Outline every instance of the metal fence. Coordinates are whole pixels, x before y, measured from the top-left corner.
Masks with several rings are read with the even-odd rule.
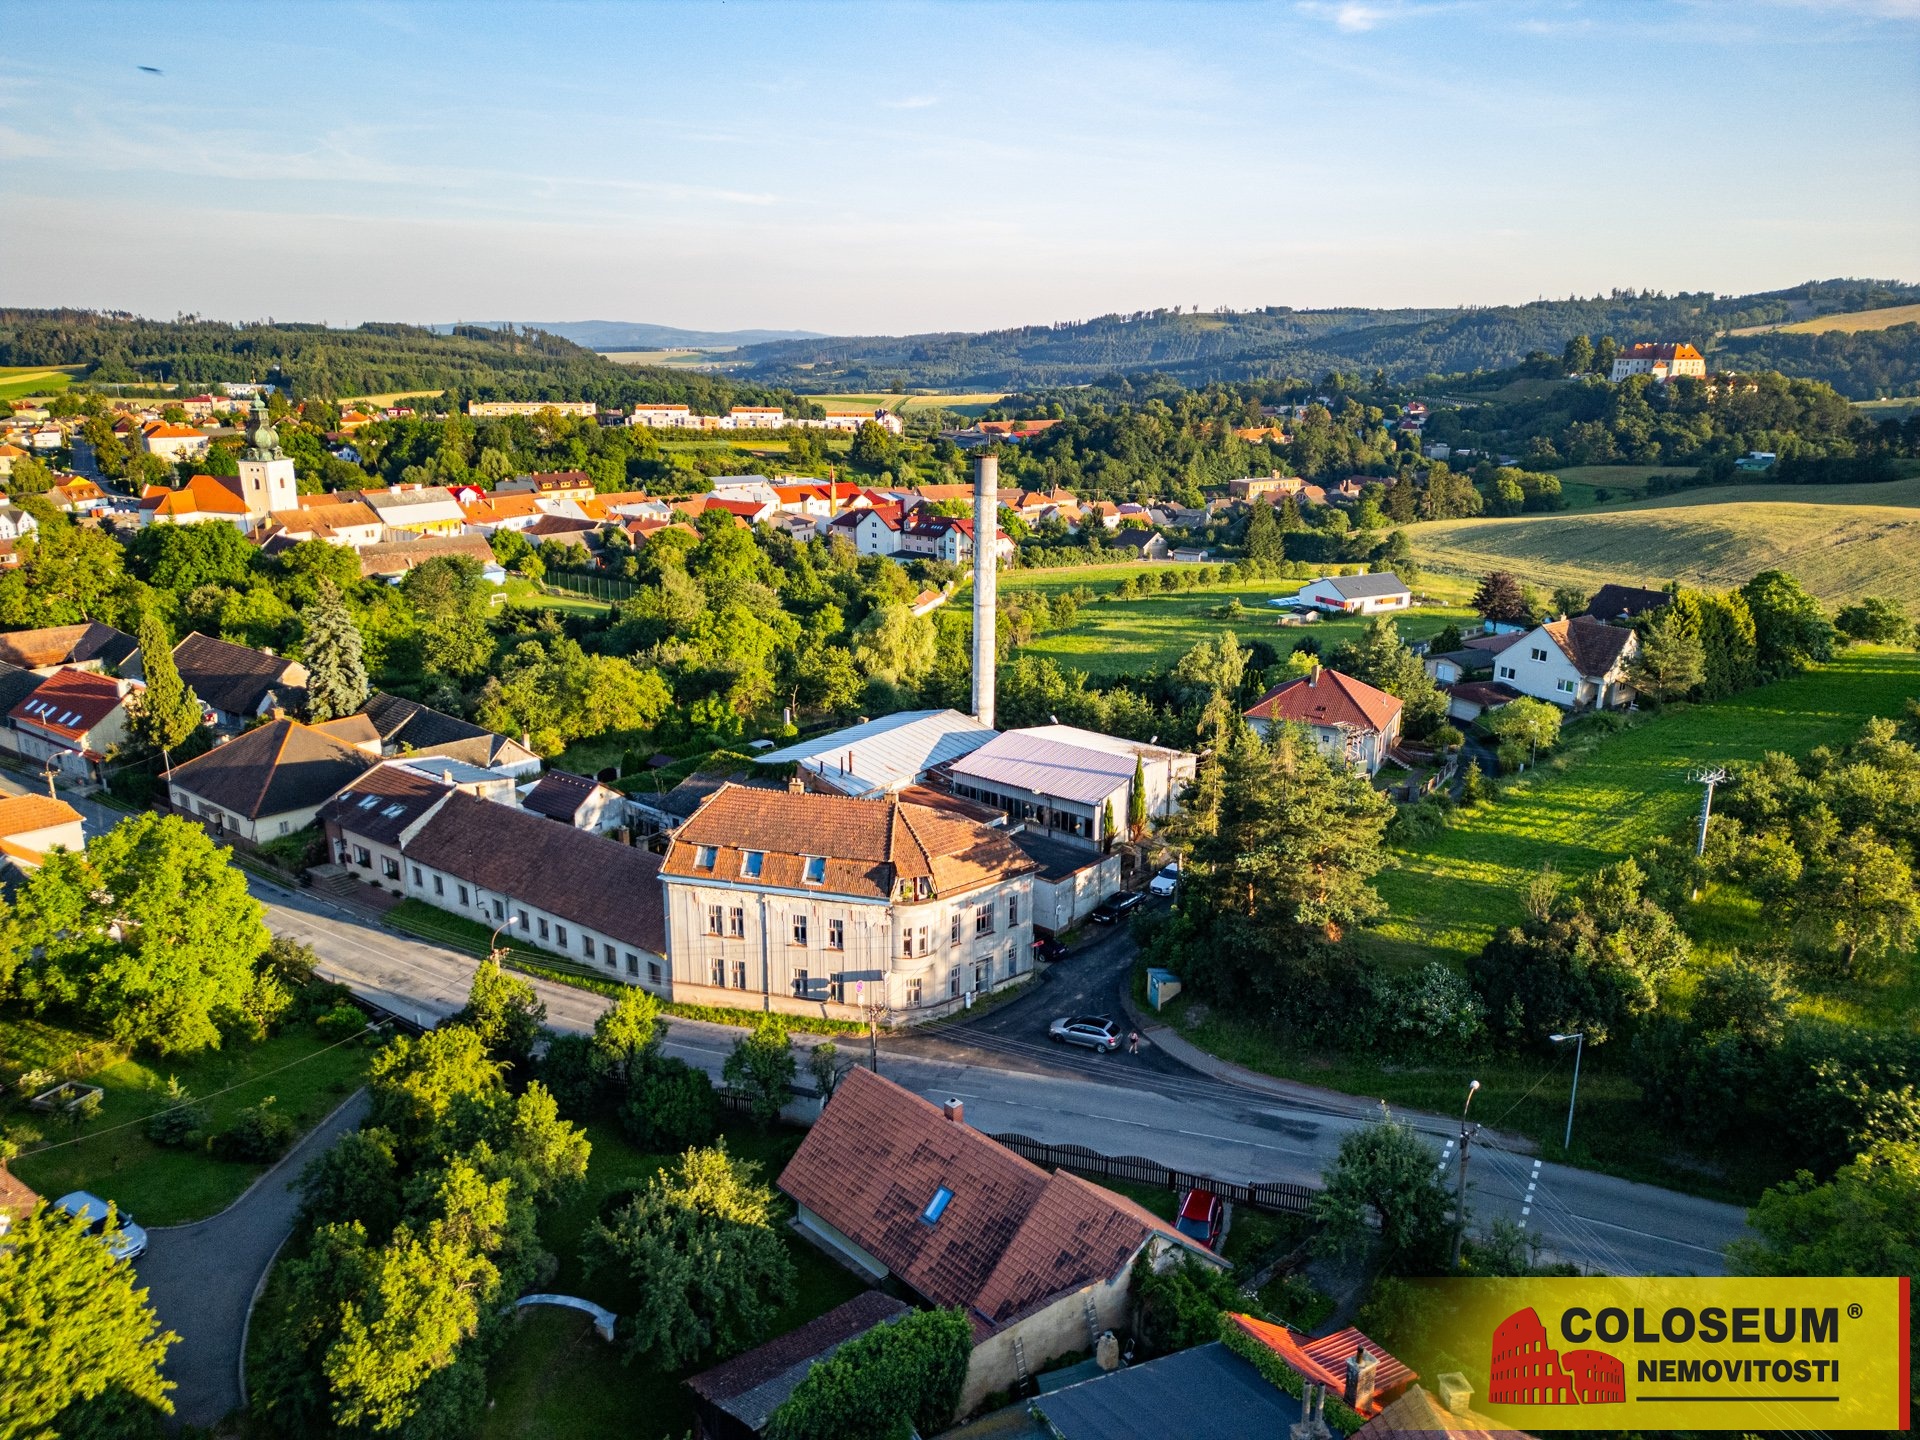
[[[1177,1191],[1192,1188],[1204,1189],[1236,1204],[1282,1214],[1305,1214],[1318,1191],[1313,1187],[1280,1182],[1245,1184],[1176,1169],[1141,1156],[1108,1156],[1079,1145],[1051,1145],[1020,1134],[998,1134],[990,1137],[997,1143],[1032,1162],[1045,1167],[1066,1169],[1094,1178],[1124,1181]]]
[[[634,582],[597,571],[556,566],[548,566],[544,578],[547,588],[565,591],[601,601],[614,602],[630,599],[638,587]]]

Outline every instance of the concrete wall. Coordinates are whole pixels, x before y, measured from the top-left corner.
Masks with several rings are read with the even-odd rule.
[[[1121,888],[1122,880],[1121,857],[1117,854],[1111,854],[1055,883],[1036,879],[1034,886],[1035,926],[1058,934],[1085,918],[1100,902]]]
[[[1064,1355],[1093,1348],[1098,1332],[1128,1330],[1131,1322],[1131,1265],[1115,1278],[1072,1292],[981,1342],[973,1351],[958,1413],[971,1414],[990,1394],[1012,1390],[1019,1382],[1019,1365],[1014,1353],[1014,1338],[1019,1339],[1028,1376],[1034,1374],[1050,1361]],[[1089,1295],[1093,1299],[1097,1320],[1090,1326],[1086,1310]]]

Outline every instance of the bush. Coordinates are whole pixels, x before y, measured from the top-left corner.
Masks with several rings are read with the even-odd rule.
[[[1464,743],[1464,735],[1458,728],[1450,724],[1442,724],[1435,729],[1429,738],[1432,744],[1437,748],[1449,750],[1456,748]]]
[[[552,1037],[539,1067],[540,1079],[552,1095],[560,1112],[569,1119],[580,1120],[600,1112],[606,1097],[607,1078],[596,1058],[593,1041],[584,1035],[562,1034]]]
[[[190,1091],[171,1075],[166,1090],[166,1107],[149,1116],[142,1127],[148,1141],[167,1147],[185,1147],[196,1143],[206,1129],[208,1116],[204,1107],[193,1103]]]
[[[278,1158],[292,1144],[297,1128],[293,1120],[276,1109],[276,1097],[270,1096],[241,1112],[232,1126],[214,1137],[213,1150],[219,1158],[249,1163],[263,1163]]]
[[[675,1057],[658,1057],[650,1060],[636,1077],[619,1114],[623,1130],[636,1147],[653,1152],[674,1152],[708,1144],[717,1128],[718,1097],[706,1073]]]
[[[1486,1006],[1465,978],[1438,961],[1430,961],[1422,970],[1406,976],[1374,976],[1371,982],[1378,1033],[1389,1037],[1401,1051],[1419,1053],[1442,1051],[1452,1055],[1475,1047],[1485,1036]]]
[[[357,1006],[342,1003],[335,1005],[317,1017],[315,1021],[316,1028],[329,1040],[341,1040],[358,1033],[364,1029],[367,1023],[367,1016]]]
[[[1228,1273],[1184,1253],[1178,1265],[1157,1273],[1145,1251],[1135,1263],[1134,1284],[1138,1340],[1148,1356],[1168,1354],[1217,1339],[1221,1313],[1240,1310],[1245,1303]]]

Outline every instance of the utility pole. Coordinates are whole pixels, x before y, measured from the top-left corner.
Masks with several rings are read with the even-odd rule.
[[[1477,1079],[1470,1082],[1463,1107],[1459,1139],[1460,1143],[1457,1177],[1455,1226],[1451,1252],[1450,1268],[1458,1269],[1466,1220],[1466,1205],[1465,1196],[1468,1160],[1471,1131],[1467,1123],[1467,1115],[1471,1102],[1481,1083]]]
[[[876,986],[876,996],[870,1001],[864,996],[865,982],[856,982],[856,1003],[861,1006],[868,1026],[870,1051],[869,1064],[873,1073],[878,1074],[878,1036],[881,1025],[890,1018],[891,1007],[882,984]]]
[[[1690,773],[1691,780],[1704,786],[1705,790],[1696,845],[1696,858],[1702,857],[1710,819],[1713,794],[1717,785],[1726,781],[1729,777],[1728,771],[1718,767],[1703,767]]]
[[[1584,1032],[1574,1032],[1570,1034],[1556,1033],[1549,1036],[1550,1040],[1557,1044],[1571,1040],[1576,1042],[1576,1058],[1574,1064],[1567,1122],[1563,1142],[1563,1153],[1570,1149],[1570,1142],[1577,1091],[1580,1064],[1584,1046]]]

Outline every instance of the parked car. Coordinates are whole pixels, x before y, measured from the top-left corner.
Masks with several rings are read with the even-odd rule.
[[[1116,1021],[1104,1016],[1075,1016],[1056,1019],[1050,1027],[1050,1038],[1057,1043],[1081,1045],[1109,1053],[1117,1052],[1124,1039]]]
[[[127,1212],[115,1213],[113,1228],[109,1229],[109,1202],[88,1192],[76,1191],[63,1196],[54,1203],[54,1208],[84,1222],[88,1233],[100,1239],[115,1259],[132,1261],[144,1254],[148,1245],[146,1233]]]
[[[1172,863],[1162,868],[1151,880],[1148,889],[1155,896],[1170,896],[1174,894],[1180,877],[1180,869],[1178,863]]]
[[[1115,924],[1132,910],[1143,903],[1144,897],[1136,892],[1120,891],[1100,903],[1092,912],[1090,917],[1094,922],[1102,924]]]
[[[1186,1192],[1182,1199],[1175,1227],[1182,1233],[1212,1249],[1217,1249],[1223,1225],[1224,1207],[1220,1197],[1208,1191],[1196,1188]]]
[[[1033,941],[1033,950],[1036,958],[1050,962],[1056,962],[1066,959],[1069,953],[1068,949],[1059,939],[1052,937],[1044,937]]]

